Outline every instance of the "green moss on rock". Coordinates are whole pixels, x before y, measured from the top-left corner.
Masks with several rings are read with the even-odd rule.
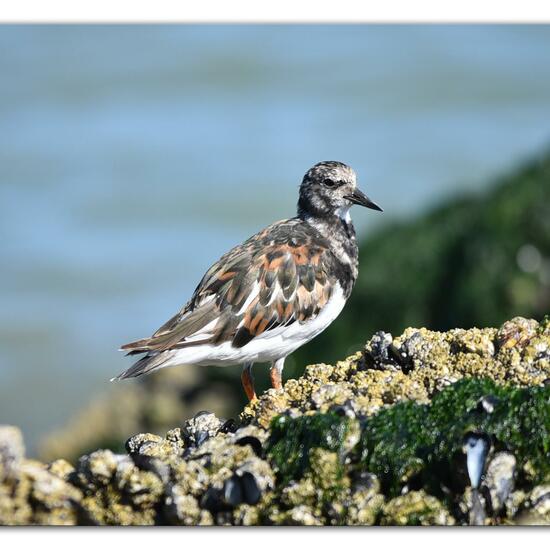
[[[350,420],[332,413],[303,416],[292,418],[285,416],[280,416],[273,420],[271,427],[271,436],[267,444],[267,452],[276,466],[280,482],[285,483],[302,477],[305,471],[311,468],[311,459],[317,458],[311,454],[315,449],[319,448],[342,453],[350,427]],[[341,466],[332,464],[331,469],[331,475],[341,478],[342,472]],[[317,469],[322,470],[317,460]]]

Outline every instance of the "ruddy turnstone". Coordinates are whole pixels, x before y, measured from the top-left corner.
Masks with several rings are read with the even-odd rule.
[[[188,364],[225,366],[243,364],[241,379],[249,400],[256,398],[252,374],[253,363],[271,362],[270,375],[272,386],[277,389],[282,388],[282,374],[285,358],[327,328],[340,313],[350,295],[358,274],[358,250],[355,231],[349,212],[353,203],[377,210],[383,210],[356,187],[356,174],[348,165],[334,161],[325,161],[315,165],[306,173],[300,186],[297,216],[274,223],[228,252],[206,272],[188,303],[151,336],[122,346],[129,355],[144,354],[136,363],[113,380],[129,378],[147,374],[161,368]]]

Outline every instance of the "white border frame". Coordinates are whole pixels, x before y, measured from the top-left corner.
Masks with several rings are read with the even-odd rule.
[[[228,23],[299,23],[400,22],[406,23],[425,22],[456,22],[540,23],[550,21],[550,2],[543,0],[524,0],[513,2],[509,0],[464,0],[447,2],[443,0],[274,0],[203,0],[195,3],[190,0],[91,0],[85,2],[76,0],[5,0],[0,11],[0,22],[73,23],[77,22],[100,23],[124,22],[129,23],[223,22]]]

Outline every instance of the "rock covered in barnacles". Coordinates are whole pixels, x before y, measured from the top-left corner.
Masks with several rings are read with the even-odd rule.
[[[29,480],[32,487],[29,497],[34,504],[34,522],[38,524],[61,525],[74,525],[77,520],[77,505],[81,502],[82,496],[79,490],[62,479],[52,474],[39,463],[35,463],[27,460],[21,468],[21,474]]]
[[[234,444],[241,446],[249,445],[258,457],[263,458],[264,452],[261,440],[254,436],[243,436],[238,438],[234,439]]]
[[[126,501],[131,503],[134,508],[139,509],[153,508],[160,499],[163,492],[163,484],[161,478],[151,471],[146,471],[137,467],[131,460],[123,460],[119,462],[115,475],[114,482],[116,487]]]
[[[404,495],[397,497],[384,504],[382,511],[381,525],[454,525],[455,521],[449,512],[442,503],[436,498],[427,494],[423,491],[412,491]]]
[[[550,525],[550,484],[545,484],[536,487],[527,495],[523,502],[522,509],[517,515],[515,519],[518,524],[523,525]]]
[[[172,464],[172,479],[169,490],[170,504],[166,510],[172,523],[188,523],[197,518],[202,522],[212,522],[217,525],[231,523],[236,517],[240,521],[250,521],[250,513],[244,514],[243,507],[233,518],[233,513],[242,505],[254,506],[258,504],[264,493],[272,490],[275,484],[274,474],[269,464],[261,458],[263,454],[262,444],[266,437],[261,428],[250,426],[233,432],[225,433],[219,431],[205,439],[199,447],[189,447],[183,457]],[[197,515],[194,505],[195,501],[200,509],[209,513],[205,516]],[[186,497],[192,496],[194,501]]]
[[[535,488],[529,496],[529,507],[546,525],[550,525],[550,484],[546,484]]]
[[[548,484],[536,488],[532,491],[529,500],[531,509],[548,525],[550,525],[550,485]]]
[[[185,446],[181,428],[176,428],[169,431],[164,438],[154,434],[145,433],[136,435],[127,440],[125,445],[129,454],[134,457],[141,456],[154,457],[163,460],[169,460],[175,457],[181,456],[184,451]]]
[[[125,446],[127,451],[130,455],[137,454],[149,454],[150,449],[154,449],[162,443],[163,438],[155,434],[145,433],[140,433],[127,440]]]
[[[54,475],[68,482],[70,477],[74,472],[75,470],[74,466],[67,461],[63,459],[58,459],[50,463],[47,467],[48,471]]]
[[[392,347],[393,339],[392,335],[383,331],[377,331],[366,345],[364,350],[366,363],[369,368],[373,368],[393,370],[398,370],[399,366],[396,362],[396,351],[394,347]]]
[[[198,447],[204,443],[207,439],[216,435],[224,423],[213,414],[207,411],[202,411],[198,413],[191,419],[185,422],[182,432],[186,446],[187,447]]]
[[[263,468],[258,462],[252,461],[248,461],[238,468],[228,477],[223,480],[214,481],[204,494],[201,500],[201,507],[209,511],[214,514],[228,510],[236,509],[240,504],[257,505],[265,491],[273,488],[273,478],[270,476],[269,467]]]
[[[272,518],[276,524],[280,525],[303,526],[319,526],[323,525],[322,519],[317,516],[311,508],[306,505],[299,505],[282,514],[278,517]]]
[[[527,319],[520,317],[517,317],[505,322],[499,329],[496,335],[496,342],[499,349],[523,348],[529,343],[531,339],[537,335],[537,331],[539,324],[534,319]]]
[[[350,399],[347,399],[344,403],[336,405],[332,405],[329,409],[329,413],[330,412],[334,413],[340,416],[346,416],[347,418],[354,419],[358,417],[358,411],[356,407],[355,402],[353,398]]]
[[[498,514],[504,507],[506,502],[514,489],[514,480],[517,462],[513,454],[506,452],[499,452],[493,456],[488,465],[486,474],[484,484],[488,489],[490,497],[491,507],[494,514]]]
[[[323,412],[336,405],[341,405],[353,397],[353,391],[345,384],[326,384],[322,386],[312,394],[311,399],[315,409],[321,410]]]
[[[23,441],[20,431],[16,428],[9,426],[1,426],[0,431],[0,525],[26,525],[30,524],[53,525],[74,525],[77,521],[77,508],[82,496],[81,492],[75,487],[49,469],[46,465],[34,460],[25,459]]]
[[[196,498],[184,491],[180,485],[171,485],[168,489],[164,504],[164,512],[170,524],[175,525],[213,525],[213,520],[212,515],[208,511],[201,508]]]
[[[494,336],[494,331],[489,331],[485,329],[480,329],[474,328],[468,330],[458,329],[454,331],[455,338],[452,342],[452,348],[455,353],[475,354],[481,357],[489,358],[493,357],[495,353]]]
[[[363,471],[359,471],[352,477],[350,491],[350,495],[346,502],[347,512],[346,524],[351,525],[374,525],[385,501],[384,496],[380,493],[381,487],[378,478],[372,473]]]
[[[0,480],[13,478],[19,467],[25,452],[22,435],[19,429],[13,426],[0,426]]]
[[[394,343],[400,358],[400,363],[402,370],[406,373],[416,367],[424,367],[423,363],[417,360],[429,349],[429,342],[425,340],[421,332],[422,331],[414,331],[411,335],[404,339],[399,347]]]
[[[109,451],[102,451],[80,458],[74,477],[76,483],[83,487],[85,494],[80,504],[81,512],[81,523],[89,525],[154,525],[157,515],[156,508],[161,499],[163,492],[163,485],[161,479],[151,472],[140,470],[127,455],[109,455]]]
[[[225,422],[204,411],[164,435],[136,434],[126,441],[128,455],[102,450],[83,455],[74,466],[61,459],[46,465],[25,458],[21,439],[12,429],[4,439],[0,430],[0,523],[86,524],[91,525],[245,525],[268,524],[285,525],[464,524],[543,523],[548,520],[550,466],[547,461],[550,385],[543,385],[550,377],[550,324],[516,319],[500,329],[459,329],[443,332],[409,328],[397,338],[380,331],[363,350],[334,365],[309,365],[301,378],[287,381],[282,391],[268,390],[246,408],[238,420]],[[463,454],[464,435],[476,436]],[[486,457],[484,436],[491,440],[492,449]]]
[[[459,508],[462,512],[465,518],[467,518],[467,524],[471,526],[481,526],[489,523],[487,516],[486,508],[487,506],[484,494],[477,489],[478,488],[467,487],[459,504]]]
[[[76,470],[73,475],[73,482],[86,493],[92,494],[99,489],[108,485],[116,472],[119,460],[128,458],[124,455],[115,455],[111,450],[99,450],[87,455],[85,455],[80,458],[77,464]]]
[[[258,426],[252,424],[240,427],[232,433],[229,440],[230,442],[239,446],[244,446],[249,445],[258,457],[263,458],[264,454],[264,446],[269,436],[269,432]]]

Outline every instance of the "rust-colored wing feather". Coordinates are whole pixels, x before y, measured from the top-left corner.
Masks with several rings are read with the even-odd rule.
[[[120,348],[132,354],[181,348],[203,344],[217,344],[229,341],[236,347],[243,347],[254,338],[268,331],[297,322],[302,324],[315,317],[330,299],[335,280],[328,275],[337,272],[334,268],[335,259],[326,242],[315,230],[297,220],[287,220],[269,227],[226,254],[206,272],[189,302],[151,337],[128,344]]]

